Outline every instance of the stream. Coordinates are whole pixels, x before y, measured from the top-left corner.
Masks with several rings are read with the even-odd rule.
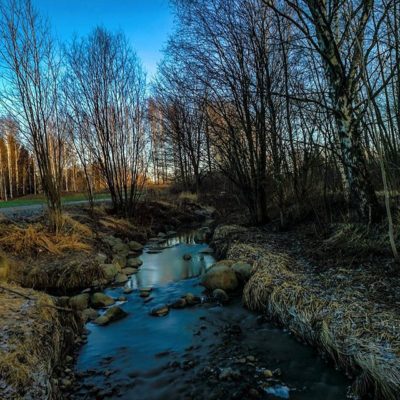
[[[228,305],[223,306],[214,301],[207,301],[199,284],[199,276],[215,261],[206,244],[196,243],[194,232],[168,238],[159,248],[154,249],[154,243],[146,246],[141,257],[143,264],[138,273],[132,276],[128,284],[134,291],[126,296],[127,301],[117,303],[130,315],[107,326],[98,326],[92,323],[86,324],[89,331],[86,344],[81,348],[76,365],[76,375],[81,384],[79,390],[70,396],[74,399],[142,399],[146,400],[167,399],[259,399],[345,400],[349,381],[344,375],[325,363],[312,348],[299,343],[288,333],[264,320],[258,315],[243,308],[239,298],[232,299]],[[173,309],[163,318],[148,315],[154,307],[172,302],[188,292],[204,298],[203,304],[181,309]],[[108,295],[118,298],[123,295],[123,288],[117,287],[106,290]],[[150,297],[144,299],[139,296],[139,288],[152,287]],[[192,259],[187,261],[182,258],[186,254],[192,254]]]

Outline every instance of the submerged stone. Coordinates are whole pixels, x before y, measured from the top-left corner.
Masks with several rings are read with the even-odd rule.
[[[134,290],[133,288],[129,287],[125,287],[123,291],[124,294],[131,294]]]
[[[150,292],[153,290],[150,288],[141,288],[139,291],[139,293],[140,297],[141,297],[145,298],[150,296]]]
[[[213,298],[222,303],[226,303],[229,302],[230,299],[228,295],[224,290],[220,289],[215,289],[213,292]]]
[[[164,305],[157,307],[151,310],[151,311],[150,315],[159,317],[167,315],[169,312],[169,308],[167,305]]]
[[[177,309],[181,309],[186,307],[187,303],[186,299],[185,298],[182,298],[178,299],[171,304],[171,308]]]
[[[200,297],[196,296],[191,293],[187,293],[184,297],[188,306],[193,306],[198,304],[202,302],[201,301]]]

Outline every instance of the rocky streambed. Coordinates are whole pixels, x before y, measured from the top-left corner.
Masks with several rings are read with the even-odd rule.
[[[74,372],[71,367],[65,368],[62,385],[67,399],[165,399],[169,397],[179,399],[272,399],[276,398],[337,400],[346,398],[348,381],[344,376],[325,363],[312,348],[300,344],[288,333],[270,324],[263,317],[242,308],[240,291],[230,292],[226,298],[226,292],[205,290],[201,282],[211,289],[216,285],[232,285],[232,280],[241,285],[245,267],[236,266],[235,277],[216,274],[204,278],[205,274],[215,262],[212,250],[203,241],[207,228],[180,235],[172,232],[149,241],[138,258],[141,265],[123,268],[138,268],[134,273],[122,279],[120,284],[106,290],[100,300],[111,299],[110,305],[106,303],[91,316],[96,320],[87,323],[82,346],[78,352]],[[234,267],[220,262],[216,270]],[[96,299],[91,293],[87,300],[94,305]]]

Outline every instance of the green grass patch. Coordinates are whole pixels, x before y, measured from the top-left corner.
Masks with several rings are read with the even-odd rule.
[[[35,196],[31,196],[23,197],[7,201],[0,201],[0,208],[7,208],[28,206],[35,205],[41,205],[46,204],[46,200],[44,196],[40,195]],[[66,194],[62,196],[62,202],[63,204],[67,203],[71,203],[81,201],[86,201],[88,196],[84,193],[69,193],[71,194]],[[100,193],[95,195],[95,200],[106,200],[110,198],[110,195],[107,193]]]

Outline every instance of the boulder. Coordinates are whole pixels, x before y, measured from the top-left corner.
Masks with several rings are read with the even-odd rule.
[[[183,260],[188,261],[192,259],[192,255],[190,254],[184,254],[183,256]]]
[[[88,293],[83,293],[85,294],[80,294],[72,297],[69,299],[69,303],[70,307],[76,310],[82,311],[86,309],[88,306],[90,297]]]
[[[123,292],[125,294],[131,294],[134,290],[133,288],[126,286],[125,285]]]
[[[114,254],[125,255],[126,255],[129,253],[130,249],[128,245],[124,243],[118,243],[112,246],[112,250]]]
[[[125,255],[119,254],[115,254],[112,260],[112,264],[114,264],[118,270],[120,272],[123,267],[124,269],[127,263],[127,259]]]
[[[107,259],[107,255],[103,253],[98,253],[95,258],[96,261],[100,264],[105,264]]]
[[[209,290],[222,289],[225,291],[235,291],[238,287],[238,280],[235,271],[226,265],[221,264],[212,266],[201,278],[201,284]]]
[[[134,241],[132,241],[128,243],[129,249],[135,252],[139,252],[143,250],[143,245],[138,242]]]
[[[128,277],[126,274],[122,273],[118,273],[115,278],[114,281],[115,284],[122,284],[127,282],[129,278]]]
[[[216,289],[214,290],[213,291],[213,298],[223,304],[229,302],[229,297],[227,293],[224,290],[220,289]]]
[[[92,308],[88,308],[84,310],[81,313],[83,321],[86,322],[94,320],[98,317],[98,311]]]
[[[137,258],[130,258],[127,260],[126,267],[135,268],[139,268],[143,263],[143,261],[141,259]]]
[[[252,265],[249,264],[244,262],[238,262],[234,264],[233,264],[231,268],[235,271],[236,274],[238,279],[241,283],[245,283],[250,279],[252,270]]]
[[[107,281],[112,281],[119,271],[117,266],[114,264],[102,264],[100,265],[103,270],[105,277]]]
[[[121,319],[127,316],[128,314],[118,306],[114,306],[110,308],[104,313],[104,314],[94,320],[94,324],[95,323],[99,325],[107,325],[108,323],[116,321]]]
[[[114,304],[115,303],[115,299],[105,294],[100,292],[96,292],[91,296],[90,301],[93,307],[96,308],[104,308]]]
[[[123,268],[121,272],[122,273],[126,275],[130,275],[134,274],[138,272],[138,269],[137,268],[125,267],[127,268]]]
[[[117,244],[120,243],[122,243],[122,240],[111,235],[107,236],[106,236],[102,239],[103,243],[104,243],[112,247]]]
[[[236,262],[237,261],[228,259],[225,259],[221,260],[215,263],[214,265],[224,265],[230,267],[236,263]]]
[[[159,317],[167,315],[169,312],[169,307],[166,305],[161,305],[163,306],[159,306],[151,310],[151,311],[150,315]]]

